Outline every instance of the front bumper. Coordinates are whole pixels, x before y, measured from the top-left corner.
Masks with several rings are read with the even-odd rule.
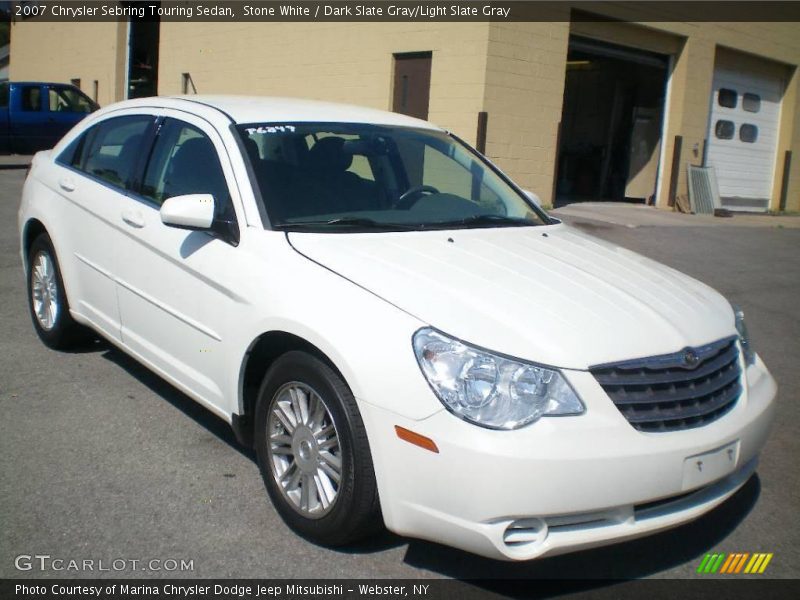
[[[575,417],[547,417],[517,431],[492,431],[466,423],[444,410],[418,422],[362,402],[362,412],[371,444],[382,509],[387,527],[396,533],[435,541],[495,559],[522,560],[587,548],[647,534],[693,520],[729,498],[754,472],[774,416],[776,383],[760,359],[746,370],[746,386],[735,407],[719,420],[700,428],[668,433],[643,433],[632,428],[588,371],[565,373],[587,408],[586,414]],[[394,433],[395,424],[433,439],[440,452],[434,453],[400,440]],[[728,459],[709,469],[694,459],[725,454]]]

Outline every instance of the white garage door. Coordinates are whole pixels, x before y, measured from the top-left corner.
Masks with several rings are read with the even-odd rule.
[[[759,69],[749,65],[736,65],[727,60],[721,63],[718,59],[714,76],[708,138],[708,166],[714,166],[724,207],[741,210],[767,210],[769,203],[774,177],[783,84],[782,78],[770,69]]]

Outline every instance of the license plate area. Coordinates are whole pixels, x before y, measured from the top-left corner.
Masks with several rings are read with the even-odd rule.
[[[703,486],[723,478],[735,470],[739,457],[740,442],[739,440],[717,449],[688,457],[684,460],[682,490],[689,490]]]

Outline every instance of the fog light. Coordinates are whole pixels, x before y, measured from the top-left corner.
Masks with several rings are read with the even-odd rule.
[[[543,543],[547,537],[548,533],[548,529],[547,525],[542,519],[536,518],[527,518],[511,522],[504,531],[503,538],[504,543],[508,546],[537,545]]]

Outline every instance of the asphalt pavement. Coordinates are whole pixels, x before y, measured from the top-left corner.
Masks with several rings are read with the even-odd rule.
[[[647,538],[590,551],[525,563],[498,563],[432,543],[406,539],[387,533],[357,547],[334,550],[318,547],[295,535],[284,525],[268,500],[252,453],[239,447],[227,425],[116,349],[99,341],[76,353],[48,351],[35,336],[28,313],[19,254],[16,216],[24,170],[0,170],[0,499],[0,577],[101,577],[462,578],[695,578],[697,566],[706,552],[774,552],[769,577],[800,578],[799,473],[800,357],[800,229],[776,227],[696,225],[648,226],[646,219],[635,226],[618,225],[572,212],[562,218],[589,232],[669,264],[712,285],[744,308],[754,343],[779,383],[779,417],[756,476],[727,503],[691,524]],[[17,570],[16,557],[37,554],[65,560],[94,560],[94,571]],[[96,571],[99,560],[107,566],[116,558],[128,561],[122,571]],[[161,570],[130,566],[130,561],[160,560]],[[191,571],[167,570],[168,560],[191,562]],[[486,590],[503,591],[489,583]]]

